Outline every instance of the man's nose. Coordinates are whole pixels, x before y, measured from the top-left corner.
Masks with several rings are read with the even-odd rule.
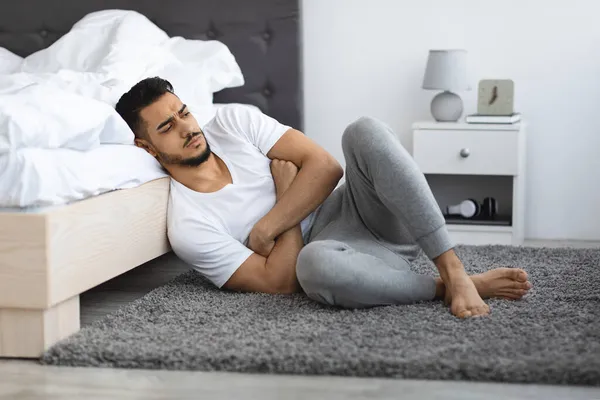
[[[194,132],[194,128],[191,123],[182,121],[180,123],[180,133],[183,138],[185,138]]]

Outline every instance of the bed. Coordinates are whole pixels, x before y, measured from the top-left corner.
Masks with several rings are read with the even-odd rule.
[[[114,190],[59,206],[0,209],[0,357],[36,358],[51,345],[79,330],[79,295],[89,289],[170,251],[166,233],[166,215],[169,190],[169,177],[160,177],[129,188]],[[245,85],[216,92],[213,101],[218,104],[237,103],[250,104],[286,124],[302,130],[302,100],[300,88],[299,13],[298,1],[282,0],[173,0],[166,8],[163,3],[140,0],[68,0],[57,4],[41,0],[22,0],[3,4],[0,16],[0,46],[22,57],[47,47],[67,32],[73,24],[90,12],[109,9],[135,10],[143,14],[169,35],[202,40],[218,40],[226,44],[234,55],[244,74]]]

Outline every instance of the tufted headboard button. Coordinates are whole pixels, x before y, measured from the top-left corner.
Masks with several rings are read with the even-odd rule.
[[[48,36],[49,32],[45,29],[44,29],[40,31],[39,34],[42,38],[46,38]]]
[[[262,91],[262,93],[266,98],[271,97],[272,93],[272,91],[269,87],[265,87]]]
[[[207,39],[208,38],[212,40],[216,39],[217,35],[215,31],[211,29],[206,32]]]
[[[265,41],[269,41],[270,40],[272,35],[271,34],[269,31],[266,31],[262,33],[262,37]]]

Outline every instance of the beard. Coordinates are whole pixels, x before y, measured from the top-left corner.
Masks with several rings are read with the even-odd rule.
[[[161,152],[158,152],[158,158],[161,163],[165,165],[177,165],[189,167],[197,167],[207,161],[211,154],[210,146],[204,135],[204,137],[206,146],[202,153],[196,156],[192,157],[185,158]],[[187,142],[188,143],[198,135],[203,133],[201,132],[194,132],[190,137]]]

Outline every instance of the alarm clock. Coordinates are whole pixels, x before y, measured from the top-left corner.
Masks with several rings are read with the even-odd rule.
[[[514,82],[509,79],[484,79],[479,82],[478,87],[478,99],[477,114],[482,115],[512,115],[514,112]]]

